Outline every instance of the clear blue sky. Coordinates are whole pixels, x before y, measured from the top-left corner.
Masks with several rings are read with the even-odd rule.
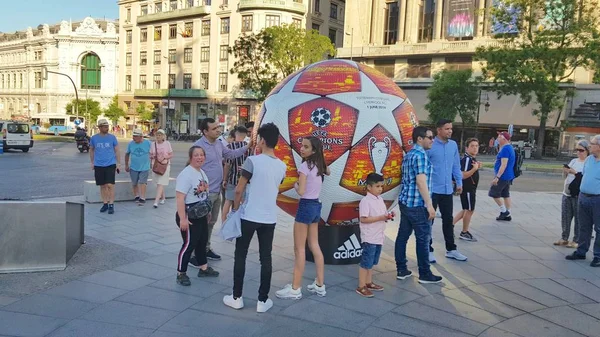
[[[10,33],[19,30],[23,30],[30,26],[35,29],[40,24],[46,23],[51,25],[58,23],[63,20],[80,20],[88,16],[99,18],[118,19],[118,9],[117,0],[12,0],[10,1],[2,1],[2,20],[0,20],[0,32],[5,32]]]

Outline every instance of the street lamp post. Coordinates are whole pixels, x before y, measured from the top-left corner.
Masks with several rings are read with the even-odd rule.
[[[481,99],[482,91],[480,88],[479,94],[478,105],[476,119],[476,123],[475,138],[478,138],[478,133],[480,116]],[[488,112],[490,107],[489,98],[489,97],[486,93],[486,103],[484,104],[484,108],[485,112]]]
[[[79,112],[78,109],[78,104],[79,100],[78,97],[78,93],[77,88],[74,81],[73,80],[69,75],[63,73],[47,70],[45,67],[44,69],[45,73],[44,75],[44,79],[47,79],[47,73],[50,73],[59,75],[64,76],[68,78],[72,84],[74,89],[76,98],[76,102],[75,107],[77,117]]]

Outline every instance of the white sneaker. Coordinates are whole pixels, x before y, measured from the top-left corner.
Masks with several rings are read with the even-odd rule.
[[[268,299],[264,302],[258,301],[257,304],[257,311],[258,313],[262,313],[266,312],[271,308],[273,307],[273,301],[270,299]]]
[[[430,264],[433,264],[437,262],[435,257],[434,252],[429,252],[429,260]]]
[[[165,199],[162,199],[160,202],[161,205],[164,205],[165,203]]]
[[[289,299],[298,300],[302,298],[302,293],[301,288],[295,289],[293,289],[291,284],[287,284],[284,288],[278,291],[276,291],[276,296],[281,299]]]
[[[467,259],[468,258],[456,250],[451,250],[453,251],[447,251],[445,256],[448,258],[454,259],[460,261],[466,261]]]
[[[319,297],[325,297],[326,295],[326,288],[324,284],[322,286],[318,286],[316,280],[313,283],[307,286],[307,290],[312,293],[316,293]]]
[[[223,303],[227,306],[228,306],[234,309],[242,309],[244,306],[243,298],[241,297],[237,299],[234,299],[233,295],[225,295],[223,299]]]

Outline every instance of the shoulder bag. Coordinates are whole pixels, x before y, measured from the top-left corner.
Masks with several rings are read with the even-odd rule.
[[[169,160],[166,161],[166,163],[161,163],[158,159],[158,153],[157,144],[155,141],[155,155],[156,155],[153,166],[152,167],[152,171],[158,175],[164,175],[167,169],[169,162]]]
[[[211,212],[212,208],[212,203],[207,195],[206,199],[200,201],[190,205],[187,209],[187,213],[188,219],[193,220],[201,219],[206,216]],[[208,180],[203,172],[202,174],[206,181]]]

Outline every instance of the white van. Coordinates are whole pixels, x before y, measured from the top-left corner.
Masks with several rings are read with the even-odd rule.
[[[0,128],[2,136],[3,145],[4,151],[11,149],[19,149],[24,152],[28,152],[33,146],[33,142],[32,133],[30,126],[28,123],[13,121],[0,121]]]

